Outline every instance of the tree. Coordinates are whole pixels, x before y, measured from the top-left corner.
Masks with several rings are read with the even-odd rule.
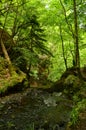
[[[28,82],[30,79],[30,75],[34,69],[34,68],[37,69],[37,65],[39,64],[39,56],[43,54],[50,55],[52,54],[48,51],[47,45],[46,47],[45,43],[46,41],[45,37],[44,30],[40,25],[37,19],[37,16],[32,14],[31,15],[27,20],[29,21],[25,21],[23,22],[28,24],[22,24],[21,29],[20,27],[19,32],[17,40],[16,39],[17,44],[13,47],[13,51],[11,53],[12,58],[14,63],[24,72],[27,74]],[[12,55],[13,52],[13,57]]]

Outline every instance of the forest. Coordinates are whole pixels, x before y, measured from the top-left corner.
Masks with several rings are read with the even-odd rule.
[[[86,130],[86,1],[84,0],[22,0],[0,0],[0,118],[0,130]]]

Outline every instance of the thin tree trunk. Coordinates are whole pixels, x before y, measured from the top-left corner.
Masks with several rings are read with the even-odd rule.
[[[62,44],[62,52],[65,65],[66,71],[68,67],[67,66],[67,60],[65,56],[64,44],[62,34],[62,30],[61,25],[59,26],[60,32],[60,36]]]
[[[75,53],[75,67],[79,69],[80,67],[80,62],[79,49],[79,41],[78,28],[77,15],[76,2],[76,0],[73,0],[73,4],[74,12],[74,31],[75,29],[74,38],[74,45],[75,51],[74,49]]]

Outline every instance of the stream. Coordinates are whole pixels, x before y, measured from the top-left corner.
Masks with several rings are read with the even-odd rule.
[[[27,89],[27,91],[20,93],[13,94],[0,98],[0,130],[66,130],[66,128],[67,124],[70,119],[70,112],[72,107],[72,103],[70,100],[66,99],[66,97],[61,94],[63,93],[55,93],[57,92],[51,93],[53,94],[41,90],[33,89]]]

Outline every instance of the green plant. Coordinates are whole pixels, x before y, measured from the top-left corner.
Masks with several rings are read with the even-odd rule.
[[[30,123],[32,124],[29,124],[27,128],[24,130],[35,130],[34,125],[34,123]]]
[[[79,115],[79,111],[75,108],[73,108],[73,110],[71,112],[71,118],[70,125],[75,125],[78,121],[79,117],[78,119]]]
[[[78,101],[74,107],[71,112],[71,116],[70,125],[75,125],[77,122],[78,124],[80,112],[84,111],[84,110],[86,107],[86,99],[82,99],[81,101]]]
[[[12,122],[8,121],[7,124],[8,130],[10,130],[10,128],[13,128],[15,126]]]

